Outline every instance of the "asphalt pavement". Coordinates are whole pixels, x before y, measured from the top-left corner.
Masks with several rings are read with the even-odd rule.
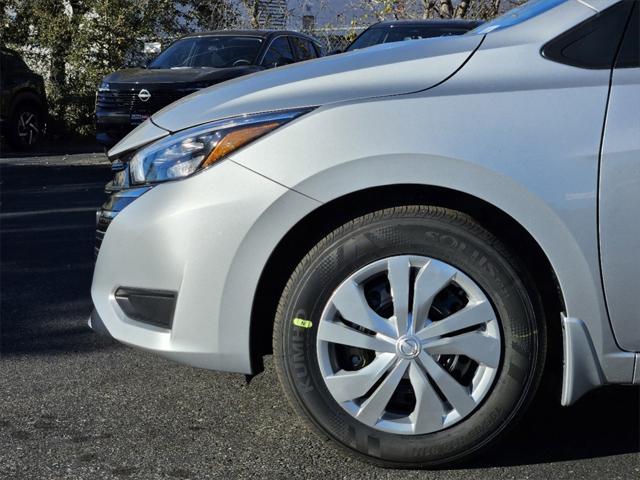
[[[347,457],[303,427],[283,398],[270,360],[266,372],[247,384],[243,376],[201,370],[173,363],[93,334],[85,324],[91,309],[89,292],[93,267],[94,209],[104,200],[103,187],[110,177],[109,167],[101,154],[45,155],[0,159],[0,252],[1,256],[0,367],[0,479],[169,479],[234,478],[537,479],[640,479],[640,390],[628,387],[614,387],[592,392],[571,408],[551,407],[533,410],[513,433],[482,458],[454,470],[426,471],[384,470]]]

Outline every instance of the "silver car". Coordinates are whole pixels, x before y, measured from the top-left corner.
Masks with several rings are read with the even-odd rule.
[[[483,450],[524,415],[536,391],[553,383],[554,373],[562,376],[561,404],[570,406],[587,391],[605,384],[640,384],[640,103],[639,6],[636,0],[535,0],[463,36],[395,43],[307,62],[227,82],[182,99],[154,115],[108,152],[117,173],[108,188],[114,193],[98,215],[98,256],[91,290],[95,309],[89,324],[120,341],[193,366],[254,375],[262,370],[262,357],[271,353],[287,398],[307,424],[351,454],[385,466],[439,466],[465,460]]]

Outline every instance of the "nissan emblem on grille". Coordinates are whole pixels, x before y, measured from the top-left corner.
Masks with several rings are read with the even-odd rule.
[[[148,101],[151,97],[151,95],[149,91],[145,89],[142,89],[138,94],[138,98],[143,102],[144,102]]]

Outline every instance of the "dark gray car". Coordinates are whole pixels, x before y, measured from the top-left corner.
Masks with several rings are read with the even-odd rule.
[[[34,72],[27,66],[18,53],[10,49],[2,48],[0,52],[0,127],[13,147],[21,149],[31,149],[42,139],[46,123],[47,111],[47,105],[44,81],[42,76]]]
[[[407,20],[403,21],[386,21],[377,23],[364,30],[344,51],[351,51],[379,44],[444,36],[461,35],[477,27],[483,23],[482,21],[470,20]]]
[[[316,58],[322,55],[322,50],[317,42],[309,36],[290,31],[254,30],[235,30],[195,33],[184,37],[176,41],[145,67],[132,68],[116,71],[104,77],[98,89],[96,100],[96,131],[97,141],[106,147],[111,147],[152,114],[169,104],[191,93],[221,82],[267,69]]]

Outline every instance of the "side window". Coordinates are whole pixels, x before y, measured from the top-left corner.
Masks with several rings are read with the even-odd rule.
[[[317,57],[316,51],[310,41],[299,37],[292,37],[293,43],[297,53],[298,59],[302,61],[312,59]]]
[[[262,66],[268,68],[272,68],[293,63],[295,58],[288,40],[287,36],[279,36],[271,44],[268,49],[262,62]]]
[[[636,68],[640,67],[640,6],[636,2],[632,16],[629,22],[616,64],[616,68]]]
[[[625,26],[629,17],[630,10],[635,2],[621,1],[557,37],[544,46],[542,52],[546,58],[561,63],[587,69],[611,69],[613,64]]]

